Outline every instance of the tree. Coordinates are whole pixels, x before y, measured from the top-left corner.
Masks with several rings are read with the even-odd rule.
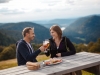
[[[3,51],[4,47],[5,46],[0,46],[0,53]]]
[[[15,56],[14,52],[15,52],[13,48],[11,47],[8,47],[4,48],[5,49],[1,52],[0,56],[0,60],[5,60],[15,58]]]
[[[100,37],[97,41],[98,44],[100,44]]]
[[[92,52],[96,52],[94,53],[100,52],[100,44],[96,43],[87,51]]]

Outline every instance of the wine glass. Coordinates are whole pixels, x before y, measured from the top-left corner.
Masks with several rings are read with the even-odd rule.
[[[48,48],[50,44],[48,39],[45,39],[45,41],[43,41],[43,46],[44,46],[46,50],[43,52],[47,53],[47,50],[50,50]]]

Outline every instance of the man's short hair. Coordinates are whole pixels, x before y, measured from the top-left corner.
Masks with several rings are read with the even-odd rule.
[[[27,36],[26,35],[27,32],[28,34],[30,30],[34,30],[34,27],[25,27],[22,32],[23,37]]]

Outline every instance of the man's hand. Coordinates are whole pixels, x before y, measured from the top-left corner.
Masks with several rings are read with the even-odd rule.
[[[34,63],[32,62],[27,62],[26,65],[29,70],[36,70],[40,68],[40,64],[35,62]]]
[[[43,52],[46,50],[44,46],[41,46],[39,49]]]
[[[61,57],[61,53],[57,53],[56,56]]]

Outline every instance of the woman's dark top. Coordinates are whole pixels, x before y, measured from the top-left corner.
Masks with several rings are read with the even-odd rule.
[[[46,54],[45,52],[46,56],[49,56],[51,53],[51,58],[56,57],[58,57],[56,55],[57,53],[61,53],[61,56],[67,56],[72,55],[76,53],[75,47],[74,46],[71,42],[67,37],[62,37],[62,39],[58,48],[58,50],[56,44],[52,38],[49,39],[50,44],[49,49],[50,49]]]

